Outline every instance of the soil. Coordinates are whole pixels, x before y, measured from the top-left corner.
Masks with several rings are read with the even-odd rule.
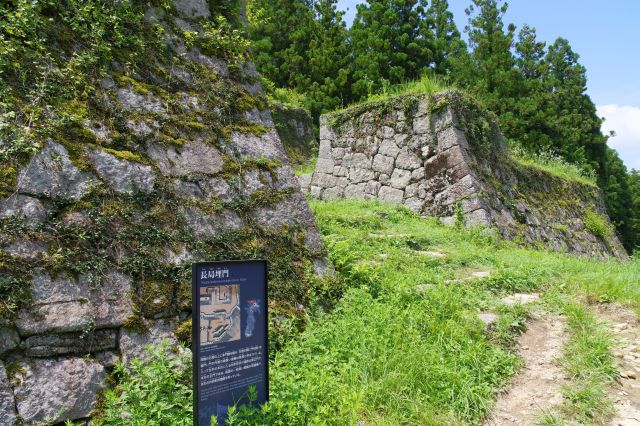
[[[523,370],[514,377],[512,381],[503,394],[499,395],[492,417],[486,421],[485,425],[533,425],[537,423],[541,414],[562,401],[561,387],[567,381],[562,369],[556,362],[561,357],[563,348],[568,338],[565,328],[565,319],[559,316],[547,315],[541,315],[528,321],[527,330],[518,340],[518,352],[524,362]]]
[[[618,344],[613,353],[617,360],[620,376],[611,390],[610,398],[614,403],[616,415],[610,424],[616,426],[640,426],[640,319],[632,310],[613,304],[594,305],[594,311],[599,318],[611,324],[611,330]]]

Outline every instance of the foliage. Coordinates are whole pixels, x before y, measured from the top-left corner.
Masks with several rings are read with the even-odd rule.
[[[192,425],[193,398],[191,352],[183,347],[176,354],[166,341],[162,345],[147,347],[149,361],[133,360],[128,367],[121,362],[117,364],[112,374],[117,383],[115,387],[105,391],[103,405],[97,417],[92,420],[95,425]]]
[[[611,226],[606,219],[589,207],[585,212],[584,218],[585,226],[595,235],[601,238],[605,239],[611,236],[612,233],[614,232]]]
[[[509,145],[509,150],[511,155],[518,163],[529,166],[541,169],[547,172],[560,177],[577,181],[592,186],[596,186],[596,179],[595,172],[591,169],[589,165],[582,165],[569,162],[563,157],[550,151],[544,151],[534,152],[526,150],[521,144],[512,141]]]

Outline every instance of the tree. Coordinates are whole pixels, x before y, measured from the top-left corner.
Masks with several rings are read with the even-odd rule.
[[[503,17],[507,9],[507,4],[494,0],[472,0],[472,4],[466,11],[469,17],[469,25],[464,29],[468,33],[471,52],[468,61],[459,71],[457,77],[461,84],[467,87],[470,91],[483,100],[487,107],[496,113],[499,117],[502,128],[508,136],[513,133],[511,129],[518,92],[518,88],[521,79],[515,67],[515,59],[513,54],[515,26],[511,24],[507,25],[506,32]]]
[[[274,82],[279,87],[285,87],[294,88],[308,77],[310,70],[307,54],[311,42],[314,25],[314,14],[311,0],[249,0],[247,6],[248,30],[252,42],[253,58],[256,66],[263,76]]]
[[[632,170],[629,174],[628,178],[629,190],[631,198],[631,203],[630,210],[632,215],[631,222],[631,230],[633,237],[633,247],[634,253],[639,253],[640,249],[640,171]]]
[[[431,4],[427,12],[427,16],[425,28],[427,32],[425,36],[432,39],[432,50],[433,67],[436,74],[443,75],[450,75],[454,66],[452,62],[459,57],[467,54],[466,45],[462,39],[457,27],[453,19],[453,15],[449,10],[448,0],[432,0]]]
[[[386,86],[418,78],[429,67],[433,60],[430,32],[424,31],[427,0],[369,0],[368,4],[359,4],[354,22],[350,30],[351,43],[353,48],[353,82],[352,89],[355,96],[361,97]]]

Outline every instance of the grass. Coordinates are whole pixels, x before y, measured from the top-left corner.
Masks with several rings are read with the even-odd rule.
[[[606,424],[614,412],[612,401],[608,398],[607,391],[618,373],[611,350],[614,345],[613,337],[604,324],[595,318],[588,307],[578,302],[561,303],[557,308],[566,315],[570,338],[564,349],[563,355],[560,362],[569,380],[568,384],[562,388],[563,401],[541,417],[541,423],[548,425],[577,424]]]
[[[565,421],[598,422],[598,411],[607,412],[606,384],[616,374],[608,351],[612,341],[604,330],[575,299],[620,301],[640,309],[640,262],[599,261],[521,247],[500,239],[488,229],[457,229],[441,225],[437,220],[422,218],[402,207],[370,201],[339,200],[330,202],[310,201],[331,258],[347,291],[328,313],[309,311],[305,330],[287,341],[270,365],[270,401],[260,409],[237,412],[230,424],[323,424],[338,425],[455,424],[481,424],[494,403],[495,394],[521,366],[514,349],[514,338],[525,329],[527,307],[502,305],[500,297],[513,292],[542,291],[552,309],[561,310],[567,317],[571,336],[562,362],[572,381],[564,390],[565,402],[541,421],[555,425]],[[476,316],[479,311],[497,312],[500,320],[487,329]],[[122,398],[109,398],[104,409],[112,411]],[[146,394],[136,399],[129,390],[128,400],[141,404],[151,397]],[[490,276],[469,279],[473,271],[490,271]],[[155,424],[140,414],[140,421],[120,424]],[[166,396],[155,397],[155,403],[165,404]],[[133,379],[127,376],[122,389]]]
[[[560,156],[551,152],[538,152],[534,153],[524,149],[519,144],[511,142],[509,145],[509,150],[512,158],[519,164],[526,167],[532,167],[546,172],[564,179],[574,180],[589,186],[597,187],[596,174],[590,167],[568,162]]]

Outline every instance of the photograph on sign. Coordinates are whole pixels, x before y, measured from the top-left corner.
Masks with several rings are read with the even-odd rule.
[[[266,261],[245,261],[211,262],[193,264],[193,364],[194,386],[194,423],[199,426],[212,426],[224,424],[230,406],[249,403],[247,396],[250,388],[255,388],[257,397],[253,404],[262,404],[268,399],[267,314],[266,310],[267,296],[267,282]]]

